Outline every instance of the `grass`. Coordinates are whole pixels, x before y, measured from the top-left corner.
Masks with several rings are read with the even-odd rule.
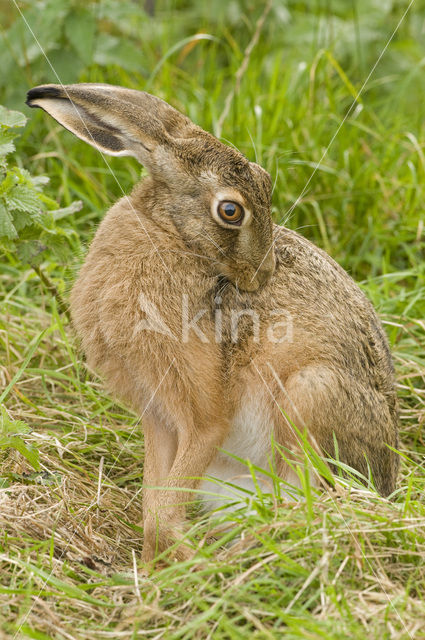
[[[222,136],[265,166],[275,178],[274,217],[314,240],[351,272],[377,308],[390,340],[396,368],[401,420],[401,471],[396,495],[389,501],[368,490],[338,482],[330,492],[315,494],[306,478],[305,499],[293,505],[263,494],[247,499],[250,507],[222,518],[230,548],[214,539],[215,525],[194,514],[187,538],[198,552],[186,563],[160,563],[148,580],[136,575],[143,534],[140,528],[143,440],[138,418],[107,395],[100,380],[85,367],[72,331],[35,275],[11,256],[0,263],[0,394],[16,379],[3,401],[10,419],[24,421],[32,431],[19,437],[40,456],[38,471],[13,447],[0,452],[0,637],[46,639],[215,638],[404,639],[425,637],[425,478],[424,465],[425,375],[424,158],[425,136],[422,111],[424,47],[421,31],[425,10],[417,0],[318,168],[318,164],[360,87],[408,5],[390,1],[383,7],[369,3],[276,2],[264,24],[223,125]],[[112,24],[104,14],[119,3],[86,5],[99,18],[98,29],[140,49],[141,72],[126,68],[127,62],[87,64],[64,81],[106,81],[149,90],[173,103],[204,127],[215,131],[261,13],[256,4],[216,2],[208,3],[159,2],[155,19],[141,17],[132,4],[121,4],[121,22]],[[65,296],[96,226],[108,205],[135,182],[141,169],[128,159],[110,159],[117,181],[96,153],[41,115],[34,113],[19,143],[17,160],[33,172],[51,176],[50,193],[65,206],[77,197],[85,207],[72,219],[81,239],[81,250],[71,264],[48,263],[44,266]],[[32,83],[55,80],[45,62],[24,55],[13,70],[13,82],[2,81],[3,103],[14,108]],[[5,13],[4,48],[15,34],[5,28],[21,18],[11,2]],[[65,28],[56,38],[65,52],[70,47]],[[215,37],[209,40],[186,40],[200,31]],[[59,23],[66,9],[56,3]],[[43,43],[54,58],[58,49]],[[291,210],[313,173],[306,192]],[[41,340],[23,367],[36,340]]]

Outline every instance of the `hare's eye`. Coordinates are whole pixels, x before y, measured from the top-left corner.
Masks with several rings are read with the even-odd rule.
[[[221,201],[217,207],[217,211],[221,219],[226,222],[230,224],[241,224],[244,216],[244,210],[240,204],[234,202],[228,201]]]

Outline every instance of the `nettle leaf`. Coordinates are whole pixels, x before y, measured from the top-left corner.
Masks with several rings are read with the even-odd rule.
[[[141,51],[133,44],[129,41],[125,41],[105,33],[100,33],[97,38],[93,61],[102,66],[117,65],[130,72],[143,73],[147,71],[142,64],[142,58]]]
[[[28,226],[32,224],[34,220],[30,213],[23,211],[18,211],[13,214],[13,223],[15,228],[18,233]]]
[[[13,142],[12,142],[16,137],[18,135],[17,132],[12,129],[9,129],[3,126],[0,126],[0,157],[5,156],[15,150],[15,146]]]
[[[39,266],[43,262],[47,248],[46,244],[39,240],[29,240],[27,241],[21,241],[16,248],[16,252],[21,262],[25,264],[29,264],[33,266]]]
[[[30,428],[23,421],[17,420],[12,420],[4,407],[0,405],[0,450],[4,450],[13,449],[19,452],[31,465],[37,471],[40,469],[39,456],[38,450],[25,442],[23,436],[30,432]]]
[[[27,119],[25,115],[17,111],[10,110],[0,104],[0,125],[13,128],[25,126]]]
[[[66,48],[60,48],[51,52],[49,55],[50,61],[62,83],[66,84],[77,83],[84,68],[84,64],[79,56],[69,47]]]
[[[2,202],[0,200],[0,237],[4,237],[10,239],[14,239],[18,237],[17,231],[13,223],[11,215]]]
[[[81,210],[83,205],[82,201],[76,201],[67,207],[57,209],[52,212],[53,218],[55,222],[62,219]]]
[[[6,204],[9,210],[19,210],[34,214],[38,213],[41,208],[41,203],[37,193],[27,185],[21,184],[17,184],[10,192],[5,195]]]
[[[40,236],[43,232],[52,236],[60,234],[60,227],[55,226],[53,216],[53,211],[45,211],[40,215],[38,216],[37,220],[38,228],[37,232]],[[50,244],[50,238],[49,241]]]
[[[39,454],[38,450],[31,446],[26,444],[23,439],[17,436],[16,436],[5,439],[0,439],[0,449],[14,449],[18,451],[31,465],[35,470],[40,470],[39,458]]]
[[[27,119],[16,112],[12,112],[0,107],[0,253],[15,255],[23,263],[37,269],[43,268],[42,264],[49,261],[65,263],[74,249],[78,247],[78,236],[73,228],[61,221],[81,209],[82,205],[80,201],[71,203],[68,207],[59,208],[57,202],[43,192],[43,188],[48,182],[48,178],[43,176],[34,177],[25,169],[16,166],[10,167],[5,154],[14,149],[12,140],[16,137],[15,128],[24,124]],[[24,443],[14,442],[14,446],[32,463],[36,463],[35,454]],[[53,284],[49,290],[56,291]],[[67,306],[61,302],[61,309]]]
[[[17,166],[14,170],[20,181],[34,188],[37,192],[41,192],[43,186],[49,183],[50,179],[46,176],[33,176],[25,169]],[[57,206],[57,203],[54,204]]]
[[[4,179],[0,184],[0,195],[5,194],[11,190],[15,185],[19,183],[19,178],[16,172],[8,170]]]
[[[37,191],[41,191],[42,187],[50,182],[50,178],[47,176],[32,176],[25,170],[21,169],[21,170],[23,174],[31,183]]]
[[[92,61],[96,28],[96,21],[92,14],[86,9],[73,9],[66,18],[65,23],[65,33],[72,46],[85,64],[90,65]]]
[[[30,427],[24,422],[20,420],[14,420],[11,418],[3,405],[0,405],[0,438],[10,435],[23,434],[27,434],[31,432]]]
[[[15,145],[11,142],[5,142],[7,143],[0,144],[0,157],[3,156],[3,157],[14,151],[15,151]]]
[[[61,262],[65,262],[69,256],[70,250],[70,246],[68,240],[76,233],[72,230],[67,231],[63,229],[61,229],[63,237],[57,236],[53,237],[49,242],[49,246],[54,253],[57,259]]]

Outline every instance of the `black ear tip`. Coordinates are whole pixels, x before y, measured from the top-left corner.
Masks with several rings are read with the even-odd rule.
[[[36,107],[39,105],[32,104],[32,101],[42,98],[63,98],[63,92],[62,88],[54,85],[43,85],[34,88],[28,91],[26,101],[25,103],[30,107]]]
[[[39,105],[36,105],[32,104],[32,100],[33,100],[35,96],[30,94],[33,94],[33,90],[32,90],[27,93],[27,97],[25,101],[25,104],[30,107],[35,107]]]

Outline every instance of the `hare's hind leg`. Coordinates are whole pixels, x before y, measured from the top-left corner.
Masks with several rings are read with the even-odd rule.
[[[283,442],[294,439],[294,424],[302,431],[306,428],[311,438],[326,455],[335,456],[334,437],[337,441],[339,460],[357,470],[367,477],[370,469],[376,487],[381,494],[387,495],[394,490],[398,466],[398,456],[390,448],[397,448],[397,419],[394,395],[381,393],[371,386],[367,387],[346,373],[335,372],[325,365],[313,365],[305,368],[290,376],[284,384],[278,379],[275,388],[282,414],[287,418],[281,421],[282,434],[276,438]]]

